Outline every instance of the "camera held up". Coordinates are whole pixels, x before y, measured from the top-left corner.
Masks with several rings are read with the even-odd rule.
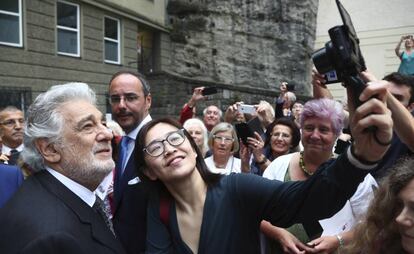
[[[332,27],[328,32],[331,40],[326,43],[324,47],[318,50],[312,54],[312,59],[315,66],[319,73],[324,74],[327,84],[332,83],[341,82],[352,91],[356,106],[361,104],[357,98],[366,86],[365,82],[360,78],[359,73],[366,70],[365,62],[359,47],[359,42],[350,17],[348,13],[342,5],[339,0],[335,0],[344,25]]]

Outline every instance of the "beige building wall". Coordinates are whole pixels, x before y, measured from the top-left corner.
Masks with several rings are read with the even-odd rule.
[[[145,24],[159,29],[161,28],[165,28],[166,8],[167,0],[81,0],[84,2],[98,6],[102,8],[109,8],[114,12],[121,11],[122,15]],[[110,6],[114,6],[116,9],[110,8]]]
[[[341,2],[347,10],[351,17],[360,42],[360,46],[368,68],[379,78],[384,76],[389,73],[397,70],[400,62],[399,58],[395,55],[394,50],[402,35],[414,34],[414,0],[378,0],[374,1],[362,0],[342,0]],[[319,5],[317,21],[317,28],[315,44],[315,49],[321,48],[329,40],[328,29],[334,26],[342,24],[336,4],[334,0],[319,0]],[[338,84],[332,84],[330,89],[336,99],[344,99],[345,92],[342,86]]]

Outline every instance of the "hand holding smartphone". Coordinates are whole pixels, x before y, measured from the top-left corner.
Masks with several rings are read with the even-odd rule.
[[[295,91],[295,85],[293,84],[287,84],[286,87],[287,87],[287,91]]]
[[[254,114],[256,113],[256,109],[253,105],[241,104],[240,106],[239,104],[238,110],[240,113],[247,114]]]
[[[207,87],[203,89],[201,93],[202,93],[203,96],[214,94],[216,94],[218,92],[216,87]]]
[[[254,132],[256,132],[260,135],[264,134],[263,133],[263,129],[262,129],[260,121],[258,117],[255,117],[248,122],[246,123],[239,123],[235,125],[236,132],[238,136],[242,141],[243,143],[247,145],[247,139],[248,137],[255,138],[255,136]]]
[[[237,123],[235,126],[236,131],[238,138],[240,138],[245,145],[247,145],[247,138],[249,137],[253,137],[254,139],[254,133],[246,123]]]

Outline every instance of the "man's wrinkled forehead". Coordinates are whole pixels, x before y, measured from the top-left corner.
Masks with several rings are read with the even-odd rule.
[[[97,120],[104,120],[105,116],[99,111],[97,107],[89,102],[81,100],[77,100],[75,101],[69,101],[64,103],[58,108],[58,112],[62,115],[66,122],[78,123],[84,119],[87,119],[91,117],[95,118]]]
[[[213,105],[212,105],[208,107],[207,108],[207,113],[214,113],[212,112],[216,113],[219,112],[219,111],[218,107],[217,107]]]
[[[12,119],[19,119],[24,118],[23,113],[22,111],[18,110],[4,110],[0,112],[0,121],[2,121]]]

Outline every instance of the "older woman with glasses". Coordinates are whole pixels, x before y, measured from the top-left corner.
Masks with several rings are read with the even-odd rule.
[[[224,174],[227,175],[231,173],[241,173],[241,159],[235,158],[233,154],[239,150],[239,143],[238,138],[233,126],[228,123],[223,122],[216,125],[212,130],[209,137],[208,143],[210,148],[212,152],[212,156],[206,158],[205,162],[210,170],[214,173]]]
[[[302,181],[307,179],[314,175],[319,167],[324,163],[332,159],[333,146],[343,127],[344,119],[344,114],[341,104],[333,100],[327,99],[309,100],[304,106],[300,121],[300,125],[302,130],[302,143],[304,147],[303,151],[282,156],[273,161],[263,173],[263,177],[274,180],[285,181]],[[262,231],[269,237],[280,243],[280,246],[271,244],[272,249],[271,253],[296,253],[302,251],[310,251],[310,247],[305,244],[314,239],[311,243],[315,252],[331,253],[343,245],[351,240],[352,234],[349,232],[352,226],[366,211],[370,200],[373,196],[373,187],[377,186],[376,182],[372,176],[368,174],[359,186],[357,191],[347,202],[345,207],[341,210],[344,217],[348,216],[346,222],[341,221],[341,224],[334,218],[327,222],[321,222],[322,225],[330,225],[330,228],[336,228],[334,235],[329,235],[319,237],[322,232],[322,228],[319,225],[318,221],[310,222],[306,224],[298,224],[286,229],[276,227],[267,222],[262,222]]]
[[[146,176],[141,178],[144,182],[152,180],[147,217],[147,244],[146,253],[230,253],[259,253],[259,227],[261,220],[265,219],[278,226],[287,227],[294,223],[312,221],[331,216],[334,212],[342,207],[364,178],[368,169],[372,169],[387,150],[389,146],[379,145],[374,139],[373,134],[384,144],[392,138],[392,120],[384,102],[386,100],[385,91],[381,91],[373,98],[365,102],[363,112],[356,111],[352,123],[352,132],[356,141],[350,149],[332,164],[323,166],[306,181],[284,183],[270,180],[250,174],[241,174],[219,175],[209,171],[197,146],[180,124],[170,119],[161,119],[153,120],[143,127],[139,134],[133,155],[141,166],[138,171]],[[362,131],[369,126],[376,126],[376,133]]]

